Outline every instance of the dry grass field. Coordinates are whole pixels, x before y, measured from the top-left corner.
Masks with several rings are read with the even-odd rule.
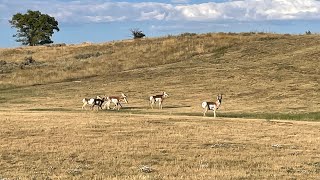
[[[261,33],[223,34],[225,33],[195,35],[186,33],[179,36],[120,41],[98,44],[69,45],[60,47],[25,47],[9,49],[0,49],[0,179],[174,179],[317,179],[320,175],[320,110],[320,69],[320,35],[286,35]],[[129,102],[119,112],[114,110],[81,110],[82,98],[100,95],[120,95],[121,91],[127,94]],[[214,99],[219,92],[225,94],[215,120],[212,112],[208,112],[208,117],[202,117],[201,102]],[[165,100],[163,110],[149,109],[148,96],[167,91],[170,97]]]
[[[1,178],[16,179],[318,179],[320,171],[320,164],[319,123],[278,121],[270,121],[221,118],[214,119],[210,118],[168,115],[138,115],[127,113],[91,112],[87,111],[55,112],[50,111],[34,112],[17,111],[15,112],[2,112],[5,118],[1,120],[1,157],[0,170]],[[143,167],[150,168],[150,173],[142,171]]]

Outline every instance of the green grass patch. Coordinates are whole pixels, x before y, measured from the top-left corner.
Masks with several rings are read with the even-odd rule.
[[[4,103],[8,100],[6,98],[2,97],[0,97],[0,103]]]
[[[230,118],[239,118],[256,119],[277,120],[286,120],[307,121],[313,121],[317,122],[318,120],[320,123],[320,112],[311,112],[307,113],[217,113],[217,117]],[[115,110],[103,110],[101,111],[107,112],[122,113],[131,114],[152,115],[173,115],[192,116],[203,116],[203,114],[199,112],[199,113],[174,113],[163,112],[154,110],[136,109],[124,108],[119,111]],[[213,112],[209,112],[205,115],[208,117],[213,117]]]
[[[242,118],[255,119],[259,119],[274,120],[272,119],[281,120],[288,120],[307,121],[320,121],[320,112],[311,112],[309,113],[217,113],[218,118],[219,117],[230,118]],[[200,113],[178,113],[180,115],[197,116],[201,116],[204,114]],[[213,113],[208,112],[206,115],[208,117],[213,117]]]
[[[220,115],[224,117],[239,118],[250,118],[265,119],[270,120],[274,119],[285,120],[289,120],[308,121],[320,121],[320,112],[312,112],[308,113],[234,113],[226,114],[222,114]]]
[[[11,84],[1,84],[0,86],[0,90],[8,90],[13,89],[19,86]]]
[[[0,90],[1,95],[6,96],[18,96],[20,95],[29,96],[29,95],[34,93],[34,90],[25,89],[20,87],[11,87],[13,88],[1,89]]]

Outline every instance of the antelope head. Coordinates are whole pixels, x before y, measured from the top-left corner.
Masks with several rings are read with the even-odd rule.
[[[222,98],[222,94],[218,94],[220,95],[217,95],[217,99],[221,104]]]
[[[121,97],[122,96],[124,101],[126,102],[124,103],[128,103],[127,96],[123,93],[121,93]]]
[[[102,100],[103,98],[103,97],[98,95],[96,98],[97,99],[98,99]]]

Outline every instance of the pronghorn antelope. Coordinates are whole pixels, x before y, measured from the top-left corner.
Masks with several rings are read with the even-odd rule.
[[[117,108],[118,111],[122,106],[120,102],[123,101],[126,103],[128,103],[127,96],[123,93],[121,93],[121,97],[119,96],[108,96],[107,99],[107,104],[106,102],[107,109],[110,109],[110,104],[111,102],[115,104],[114,108],[113,109]]]
[[[100,106],[101,110],[102,108],[102,104],[104,103],[105,99],[105,97],[96,96],[98,97],[94,98],[85,98],[82,100],[83,104],[82,109],[84,109],[86,105],[91,105],[91,109],[93,110],[94,106],[98,106],[98,110]]]
[[[207,111],[209,110],[213,110],[214,116],[215,119],[216,115],[216,111],[220,106],[222,102],[222,94],[221,94],[217,96],[217,98],[216,102],[203,102],[202,104],[202,108],[204,108],[203,116],[205,116]]]
[[[164,92],[160,95],[150,96],[149,101],[150,99],[150,105],[153,110],[153,105],[157,102],[159,102],[159,109],[162,109],[162,103],[165,98],[169,97],[169,95],[165,92]]]

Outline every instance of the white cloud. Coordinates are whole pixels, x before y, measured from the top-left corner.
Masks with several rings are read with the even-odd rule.
[[[177,6],[175,9],[180,13],[185,20],[193,20],[202,21],[214,19],[217,19],[221,17],[223,12],[218,10],[219,4],[213,3],[203,3],[205,4],[191,5]]]
[[[156,10],[155,11],[147,12],[142,11],[140,15],[140,18],[137,20],[148,20],[152,19],[159,20],[164,20],[166,16],[166,13],[164,12],[160,12]]]
[[[257,21],[264,20],[279,20],[302,19],[310,19],[318,17],[319,19],[320,11],[320,2],[313,0],[245,0],[243,1],[233,1],[221,3],[207,3],[192,5],[177,6],[175,9],[179,10],[183,16],[187,20],[196,20],[200,21],[213,20],[226,20],[228,19],[244,21],[257,20]]]
[[[119,21],[123,21],[128,18],[124,16],[115,18],[111,16],[85,16],[84,19],[86,19],[90,22],[112,22]]]
[[[189,0],[171,0],[172,3],[189,3],[191,1]]]
[[[38,10],[44,13],[52,15],[60,22],[103,22],[126,21],[144,21],[148,20],[165,21],[207,21],[224,20],[247,21],[282,20],[307,19],[320,19],[320,2],[316,0],[256,0],[228,1],[217,3],[212,2],[199,4],[181,4],[190,2],[187,0],[171,0],[172,4],[166,3],[144,2],[139,3],[119,2],[112,2],[107,0],[91,1],[75,1],[63,2],[56,0],[40,1],[0,0],[0,17],[3,19],[9,19],[14,14],[18,12],[24,13],[27,9]]]
[[[172,31],[176,30],[183,31],[192,31],[202,29],[213,29],[218,27],[222,28],[226,28],[230,26],[228,24],[218,23],[201,23],[196,25],[198,26],[194,26],[193,23],[189,22],[191,23],[174,24],[160,25],[155,24],[150,26],[150,29],[154,31]]]

